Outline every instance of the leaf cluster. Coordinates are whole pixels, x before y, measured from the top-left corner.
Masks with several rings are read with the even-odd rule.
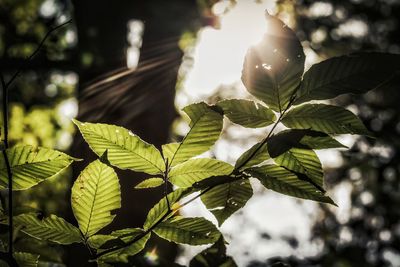
[[[129,263],[145,246],[151,235],[156,235],[171,242],[194,245],[215,244],[191,260],[190,266],[236,266],[232,258],[225,255],[225,241],[217,226],[202,217],[183,217],[178,214],[180,208],[199,198],[217,220],[219,227],[233,214],[244,206],[254,193],[249,179],[257,179],[267,189],[286,195],[335,205],[334,201],[326,194],[322,164],[314,150],[346,147],[335,139],[336,135],[345,134],[372,135],[354,113],[341,107],[314,102],[320,100],[327,100],[346,93],[359,94],[373,89],[392,86],[400,70],[400,56],[380,53],[362,53],[331,58],[313,66],[304,73],[305,56],[301,44],[293,31],[276,18],[268,16],[269,31],[261,43],[248,50],[243,67],[242,80],[247,89],[258,100],[226,99],[212,105],[202,102],[189,105],[183,109],[189,120],[189,131],[180,142],[163,145],[161,151],[127,129],[113,125],[74,121],[83,137],[98,159],[88,164],[73,184],[71,192],[71,204],[78,226],[74,225],[55,215],[43,218],[39,214],[27,213],[16,215],[14,219],[21,232],[38,239],[64,245],[83,242],[94,255],[93,259],[101,266],[110,266],[120,262]],[[107,234],[99,234],[100,230],[111,223],[115,217],[115,211],[121,207],[121,195],[120,184],[114,168],[146,173],[152,177],[138,184],[132,191],[172,184],[176,189],[160,197],[160,201],[150,210],[142,228],[121,229]],[[13,175],[13,190],[25,190],[56,175],[77,159],[60,152],[44,148],[34,148],[30,146],[18,146],[6,150]],[[247,128],[269,127],[263,140],[255,144],[238,158],[234,166],[218,159],[197,157],[210,149],[219,138],[222,130],[224,117],[235,123]],[[40,256],[22,252],[15,252],[16,259],[21,265],[36,266]],[[0,160],[0,188],[7,188],[7,179],[5,162],[3,156]],[[277,125],[283,125],[285,129],[276,133]],[[1,223],[8,224],[3,211]]]

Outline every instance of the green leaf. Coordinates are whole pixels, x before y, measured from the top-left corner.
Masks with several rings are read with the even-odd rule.
[[[400,55],[384,53],[360,53],[331,58],[314,65],[304,74],[304,78],[298,91],[295,103],[298,104],[312,100],[318,100],[329,99],[345,93],[360,94],[364,93],[372,89],[379,88],[384,89],[396,84],[393,78],[397,70],[397,77],[399,76],[400,66]]]
[[[75,217],[78,221],[79,227],[84,236],[87,238],[94,234],[107,225],[112,222],[115,216],[110,212],[121,207],[121,194],[119,181],[114,169],[97,160],[88,165],[81,173],[75,182],[72,188],[71,201],[72,207]]]
[[[213,243],[217,241],[221,235],[217,228],[209,221],[201,217],[191,218],[185,218],[180,216],[176,216],[159,224],[153,231],[155,233],[162,238],[176,243],[182,244],[197,245],[201,245]]]
[[[222,236],[215,244],[210,247],[204,250],[195,256],[189,263],[189,267],[212,267],[216,266],[221,267],[237,267],[237,265],[234,261],[232,257],[226,255],[226,249],[225,242]]]
[[[210,212],[212,212],[218,221],[219,225],[223,225],[221,224],[234,213],[245,205],[252,195],[253,191],[249,181],[244,179],[237,181],[216,186],[201,196],[201,200]]]
[[[163,147],[164,158],[168,158],[169,166],[174,166],[191,158],[209,150],[212,145],[216,142],[220,135],[223,124],[223,116],[221,115],[222,111],[217,110],[220,108],[214,106],[210,106],[203,102],[186,106],[183,110],[189,117],[191,121],[189,125],[190,129],[182,141],[178,144],[174,143],[165,145]]]
[[[317,150],[321,149],[338,148],[346,148],[348,147],[339,142],[335,139],[328,135],[324,136],[313,136],[305,135],[300,141],[300,143],[305,145],[313,149],[317,149]]]
[[[243,170],[247,168],[252,166],[257,165],[269,159],[270,159],[267,148],[267,144],[263,141],[262,141],[254,145],[253,145],[253,146],[242,154],[237,160],[235,165],[235,169],[239,170]]]
[[[294,197],[328,203],[335,205],[331,198],[327,196],[310,183],[300,179],[296,174],[282,167],[273,164],[265,165],[264,166],[251,168],[246,170],[251,176],[260,180],[263,185],[267,188],[280,193]]]
[[[154,188],[159,186],[163,184],[164,182],[165,181],[161,178],[155,177],[154,178],[150,178],[143,181],[136,185],[135,188],[136,189]]]
[[[110,253],[108,253],[102,256],[97,259],[101,262],[120,262],[127,263],[129,262],[128,258],[135,255],[144,249],[145,246],[151,235],[150,233],[142,237],[138,240],[132,244],[124,248],[119,249]]]
[[[24,190],[30,188],[35,185],[58,174],[72,163],[75,159],[61,152],[44,148],[35,148],[31,146],[25,145],[23,146],[16,146],[6,150],[7,155],[11,167],[13,182],[13,190]],[[8,176],[4,157],[1,152],[0,159],[0,188],[8,188]]]
[[[280,166],[293,172],[301,179],[311,184],[316,188],[322,192],[326,192],[323,188],[323,173],[321,164],[318,157],[313,150],[307,149],[293,148],[274,158],[274,161]]]
[[[164,196],[149,212],[147,216],[146,220],[144,224],[144,230],[148,230],[150,228],[168,212],[168,204]],[[192,193],[192,189],[186,188],[178,188],[172,192],[167,195],[171,209],[174,209],[174,204],[178,202],[181,199],[191,193]]]
[[[305,104],[289,111],[282,120],[282,123],[289,128],[300,129],[307,129],[322,132],[329,134],[351,134],[372,135],[365,127],[359,118],[351,112],[341,107],[322,104]]]
[[[214,159],[204,158],[195,159],[189,160],[172,168],[169,173],[169,181],[175,185],[181,187],[190,187],[196,182],[200,181],[204,179],[212,176],[229,175],[233,170],[233,166],[227,163]]]
[[[217,106],[221,107],[224,111],[224,115],[228,117],[232,122],[249,128],[255,128],[264,127],[269,125],[273,123],[276,119],[275,114],[269,109],[261,105],[249,100],[237,99],[231,99],[227,100],[224,100],[217,103]]]
[[[304,68],[305,56],[300,42],[293,31],[277,18],[267,15],[267,26],[268,30],[259,44],[250,48],[246,55],[242,75],[242,80],[248,91],[253,95],[267,104],[273,111],[281,112],[285,109],[293,96],[296,89],[300,83]]]
[[[276,157],[293,148],[316,149],[324,149],[329,148],[346,147],[328,135],[327,134],[311,130],[295,129],[288,130],[282,131],[268,139],[268,152],[271,157]]]
[[[144,234],[144,233],[143,229],[137,228],[124,228],[126,229],[122,229],[111,232],[109,235],[95,235],[91,236],[88,240],[91,247],[102,250],[100,249],[105,249],[112,248],[118,246],[122,247],[126,245],[127,243],[131,242],[140,235]]]
[[[38,214],[30,213],[22,214],[14,217],[15,224],[22,227],[21,230],[25,233],[37,239],[49,241],[65,245],[74,243],[78,243],[82,242],[82,238],[79,229],[74,226],[66,221],[62,218],[55,215],[51,215],[48,217],[42,219],[38,218]]]
[[[88,239],[88,244],[89,244],[91,248],[98,249],[106,243],[110,241],[113,241],[119,238],[111,235],[108,235],[98,234],[96,235],[90,236]],[[122,243],[122,240],[121,241]]]
[[[98,156],[102,156],[107,150],[107,158],[111,165],[115,166],[121,169],[130,169],[135,171],[148,173],[153,175],[162,173],[165,169],[165,165],[162,156],[155,146],[148,144],[130,131],[122,127],[111,125],[96,123],[84,123],[74,120],[86,142],[88,143],[90,147]]]
[[[14,252],[13,254],[15,259],[20,267],[37,267],[39,262],[39,259],[40,255],[23,252]]]

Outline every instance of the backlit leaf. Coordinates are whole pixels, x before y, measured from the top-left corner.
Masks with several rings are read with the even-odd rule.
[[[212,212],[218,221],[219,225],[220,225],[235,212],[244,206],[251,197],[253,193],[252,188],[248,179],[243,179],[237,181],[216,186],[201,196],[201,200],[210,212]]]
[[[128,263],[128,258],[135,255],[144,249],[145,246],[151,235],[150,232],[139,239],[135,242],[126,247],[116,250],[110,253],[108,253],[100,257],[99,257],[98,261],[103,262],[121,262]]]
[[[91,236],[107,225],[112,222],[115,216],[110,213],[113,211],[121,207],[121,194],[119,181],[114,169],[97,160],[88,165],[81,173],[75,182],[72,188],[71,201],[72,208],[79,225],[80,230],[86,238]]]
[[[182,244],[197,245],[201,245],[213,243],[217,241],[221,235],[217,228],[209,221],[201,217],[191,218],[187,218],[176,216],[159,224],[153,231],[155,233],[162,238],[176,243]]]
[[[165,165],[162,156],[155,146],[147,143],[138,136],[134,134],[130,131],[122,127],[112,125],[96,123],[84,123],[74,120],[86,142],[88,143],[90,147],[98,156],[102,156],[107,151],[107,158],[111,165],[115,166],[121,169],[129,169],[140,172],[144,172],[150,174],[161,174],[165,169]]]
[[[291,149],[274,158],[274,160],[278,165],[295,173],[298,178],[310,183],[316,188],[322,192],[326,192],[323,188],[323,173],[321,164],[318,157],[313,150],[296,148],[291,148]]]
[[[327,196],[310,183],[300,179],[292,172],[286,169],[279,166],[272,164],[252,168],[245,170],[253,177],[259,179],[263,185],[267,188],[280,193],[291,196],[306,199],[333,204],[335,203]]]
[[[158,178],[156,177],[154,178],[150,178],[143,181],[136,185],[135,188],[136,189],[152,188],[157,187],[163,184],[164,184],[164,180],[162,178]]]
[[[277,18],[267,15],[267,30],[262,41],[249,49],[246,55],[242,75],[242,80],[248,91],[253,95],[264,102],[275,111],[281,112],[286,108],[301,80],[304,69],[305,56],[300,42],[293,31]]]
[[[177,186],[182,187],[191,187],[194,183],[209,177],[214,176],[229,175],[233,170],[233,166],[227,163],[214,159],[204,158],[195,159],[189,160],[172,168],[169,173],[169,178],[170,182]]]
[[[41,219],[38,218],[38,214],[30,213],[22,214],[14,217],[14,221],[17,226],[20,226],[22,231],[27,234],[37,239],[44,240],[66,245],[69,244],[82,242],[82,238],[79,229],[74,226],[66,221],[62,218],[54,215]]]
[[[370,132],[365,127],[360,119],[350,111],[341,107],[322,104],[305,104],[291,110],[283,117],[282,123],[289,128],[300,129],[307,129],[322,132],[329,134],[353,134],[370,135]]]
[[[261,163],[269,159],[270,159],[267,148],[267,143],[263,141],[262,141],[254,145],[253,146],[242,154],[237,160],[235,165],[235,169],[240,170],[246,169],[247,168]]]
[[[189,117],[191,121],[189,125],[190,129],[182,141],[178,145],[175,143],[164,145],[162,150],[165,152],[164,157],[168,158],[168,162],[172,167],[191,158],[209,150],[219,137],[223,126],[223,120],[222,111],[219,111],[220,107],[210,106],[203,102],[186,106],[183,110]]]
[[[269,125],[273,123],[276,119],[275,114],[269,109],[261,105],[249,100],[239,99],[231,99],[227,100],[222,100],[216,104],[223,109],[225,116],[229,118],[231,122],[250,128],[255,128],[264,127]]]
[[[144,230],[148,230],[150,228],[168,212],[168,204],[164,196],[149,212],[147,216],[146,220],[144,224]],[[192,190],[188,188],[181,188],[183,189],[178,189],[168,194],[168,198],[170,206],[173,210],[174,204],[178,202],[178,201],[192,192]]]
[[[22,190],[30,188],[35,185],[58,174],[72,163],[75,159],[61,152],[45,148],[35,148],[28,145],[16,146],[6,150],[6,151],[11,167],[13,183],[13,190]],[[8,179],[6,166],[4,157],[2,153],[0,153],[0,188],[8,188]]]

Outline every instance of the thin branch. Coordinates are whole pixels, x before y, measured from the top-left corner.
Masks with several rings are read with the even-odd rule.
[[[26,60],[27,61],[29,61],[36,56],[36,54],[40,51],[43,46],[45,42],[52,33],[72,22],[72,19],[50,29],[46,34],[38,45],[36,49]],[[22,71],[22,68],[20,68],[14,73],[10,80],[6,83],[6,87],[9,88],[10,86]]]
[[[0,77],[2,88],[3,95],[2,104],[3,119],[4,137],[3,141],[4,143],[4,148],[2,152],[4,158],[7,171],[8,181],[8,215],[9,219],[8,230],[9,235],[8,236],[9,241],[8,246],[8,253],[9,261],[13,263],[12,266],[18,266],[15,262],[13,255],[13,192],[12,173],[10,164],[7,153],[7,149],[9,148],[8,127],[9,118],[9,114],[8,92],[9,88],[21,72],[23,68],[20,68],[14,73],[8,82],[6,82],[4,76],[0,71]],[[36,49],[26,60],[26,62],[30,61],[40,50],[43,46],[48,37],[55,31],[64,26],[72,22],[70,20],[49,30],[38,45]]]
[[[2,101],[3,109],[3,120],[4,138],[3,138],[5,149],[8,149],[9,145],[8,144],[8,87],[5,81],[3,74],[0,71],[0,76],[2,87],[3,97]]]
[[[168,157],[165,162],[165,171],[163,175],[164,185],[164,197],[165,197],[168,209],[168,211],[171,211],[170,203],[168,197],[168,179],[169,171],[170,167],[168,163]]]
[[[8,88],[2,73],[0,73],[0,77],[2,86],[3,97],[2,102],[3,124],[4,132],[4,148],[2,151],[6,167],[8,180],[8,212],[9,216],[8,231],[8,255],[11,259],[13,256],[13,196],[12,192],[13,188],[12,179],[12,172],[7,153],[7,150],[9,146],[8,139]]]

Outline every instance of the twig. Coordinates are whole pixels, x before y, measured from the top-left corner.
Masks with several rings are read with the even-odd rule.
[[[168,157],[165,162],[165,171],[163,175],[164,185],[164,197],[165,197],[168,209],[168,211],[171,211],[170,203],[168,197],[168,181],[169,169],[170,167],[168,163]]]
[[[13,200],[12,189],[13,191],[12,178],[12,172],[7,153],[7,150],[9,146],[8,139],[8,88],[2,73],[0,73],[0,77],[2,86],[3,97],[2,102],[3,109],[2,110],[3,114],[4,142],[4,148],[2,152],[5,162],[7,172],[8,182],[8,212],[9,216],[8,231],[8,242],[9,240],[8,249],[8,254],[11,260],[13,256],[13,203],[12,205]]]
[[[46,34],[38,45],[35,51],[27,58],[26,57],[26,62],[30,61],[30,60],[36,56],[36,55],[40,50],[43,46],[45,42],[52,33],[72,22],[72,19],[50,29]],[[10,86],[22,71],[22,68],[21,68],[17,70],[6,84],[5,84],[8,89]]]

